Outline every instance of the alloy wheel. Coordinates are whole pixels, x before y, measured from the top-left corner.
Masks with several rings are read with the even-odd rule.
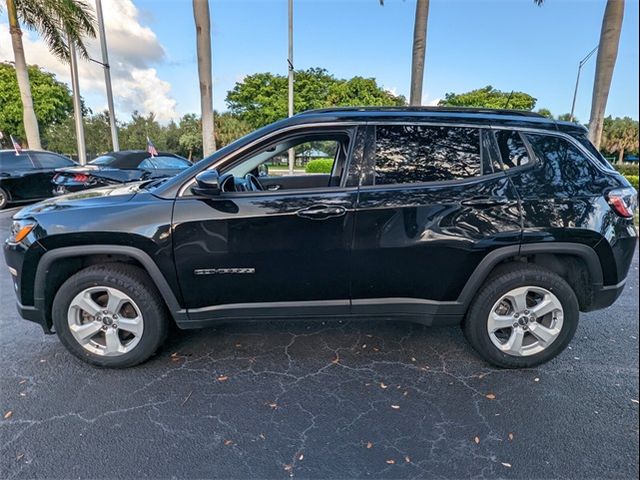
[[[84,348],[92,353],[103,356],[117,356],[125,354],[134,349],[141,339],[144,328],[144,321],[140,310],[134,301],[127,294],[113,287],[95,286],[83,290],[74,297],[69,306],[67,315],[69,328],[76,341]]]
[[[553,293],[541,287],[533,286],[525,286],[513,289],[502,296],[492,307],[487,323],[487,328],[491,341],[498,349],[510,355],[520,357],[534,355],[543,351],[557,339],[562,329],[563,323],[563,308],[561,303]]]

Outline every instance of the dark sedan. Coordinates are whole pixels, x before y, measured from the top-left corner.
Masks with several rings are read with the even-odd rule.
[[[77,164],[66,157],[52,152],[29,150],[23,150],[17,154],[15,150],[0,150],[0,209],[4,208],[10,203],[20,203],[47,198],[51,196],[51,182],[56,173],[57,168],[72,167]]]
[[[58,169],[53,181],[53,194],[58,195],[107,185],[172,176],[189,167],[191,163],[186,159],[174,154],[161,152],[153,157],[149,152],[140,150],[127,150],[129,151],[111,152],[95,158],[86,165]]]

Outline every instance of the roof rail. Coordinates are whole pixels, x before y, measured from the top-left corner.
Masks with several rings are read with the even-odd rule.
[[[387,112],[414,112],[437,113],[458,113],[483,114],[545,118],[543,115],[535,112],[520,110],[487,108],[465,107],[452,107],[444,106],[440,107],[416,106],[407,106],[403,107],[335,107],[319,109],[313,109],[298,113],[296,116],[311,114],[326,113],[353,112],[374,112],[378,111]]]

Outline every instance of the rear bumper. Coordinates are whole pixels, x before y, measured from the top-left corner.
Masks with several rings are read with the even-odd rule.
[[[593,287],[593,293],[592,300],[587,308],[584,309],[585,312],[597,310],[606,308],[612,305],[619,297],[623,293],[626,283],[626,277],[624,280],[614,285],[603,286],[601,285]]]

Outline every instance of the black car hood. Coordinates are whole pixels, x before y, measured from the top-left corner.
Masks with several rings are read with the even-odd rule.
[[[65,210],[79,208],[94,207],[104,205],[109,205],[128,202],[135,196],[143,182],[137,182],[124,185],[115,185],[85,190],[56,197],[28,206],[22,209],[14,215],[15,219],[27,218],[35,214],[43,213],[56,210]]]

